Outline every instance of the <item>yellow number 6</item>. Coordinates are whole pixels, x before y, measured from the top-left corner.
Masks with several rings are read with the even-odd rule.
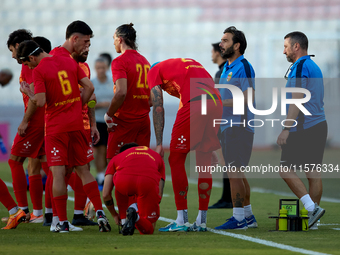
[[[59,80],[61,85],[62,91],[64,95],[68,95],[72,93],[72,90],[70,82],[67,78],[68,78],[67,72],[64,70],[60,71],[58,73]]]

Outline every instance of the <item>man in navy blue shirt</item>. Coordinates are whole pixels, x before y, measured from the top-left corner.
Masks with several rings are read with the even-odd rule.
[[[307,89],[311,94],[310,100],[303,105],[310,114],[305,116],[295,104],[287,104],[287,120],[284,128],[278,138],[276,143],[282,147],[281,162],[282,170],[280,174],[289,187],[300,200],[308,211],[309,221],[309,227],[316,226],[315,222],[325,213],[325,210],[319,206],[322,194],[322,187],[321,172],[316,169],[321,169],[323,157],[327,136],[327,125],[323,105],[324,89],[322,73],[320,69],[310,57],[307,53],[308,45],[308,38],[301,32],[294,32],[287,34],[284,38],[284,52],[288,61],[293,63],[288,76],[286,87]],[[309,185],[309,193],[301,180],[297,176],[296,171],[305,170]],[[302,93],[287,93],[287,99],[300,99],[306,96]]]
[[[232,167],[237,171],[228,171],[230,182],[233,207],[233,216],[220,226],[214,229],[246,229],[249,227],[257,227],[257,223],[251,209],[250,200],[250,188],[247,180],[244,174],[239,169],[248,165],[252,150],[254,132],[254,128],[248,125],[248,121],[254,118],[254,114],[250,112],[247,103],[247,89],[250,88],[254,95],[255,87],[255,74],[253,68],[243,55],[247,46],[246,39],[244,33],[231,26],[225,30],[220,43],[222,54],[228,61],[225,65],[220,80],[220,84],[225,84],[234,85],[243,92],[245,108],[244,114],[240,115],[233,114],[233,100],[243,100],[240,98],[234,98],[230,90],[225,88],[220,90],[223,106],[223,113],[222,118],[228,122],[220,126],[221,132],[221,143],[222,151],[226,166]],[[255,107],[254,97],[253,95],[253,101]]]

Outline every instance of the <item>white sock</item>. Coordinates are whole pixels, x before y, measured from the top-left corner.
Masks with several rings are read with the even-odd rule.
[[[13,208],[9,210],[9,214],[12,215],[16,213],[17,213],[18,209],[19,209],[18,206],[17,206],[13,207]]]
[[[74,210],[74,214],[77,215],[75,214],[79,215],[84,213],[83,212],[82,210]]]
[[[137,214],[137,218],[135,222],[137,222],[140,218],[139,214]]]
[[[250,204],[246,206],[244,206],[244,214],[245,218],[250,217],[252,215],[253,215],[251,204]]]
[[[45,208],[45,214],[48,213],[53,213],[53,209],[51,208]]]
[[[89,198],[88,198],[87,197],[86,204],[91,201],[90,200]]]
[[[62,225],[64,225],[62,224],[66,221],[59,221],[59,224]]]
[[[233,210],[233,214],[234,218],[240,222],[241,221],[245,218],[244,215],[244,208],[242,207],[234,207]]]
[[[183,224],[188,222],[188,214],[187,210],[177,210],[177,216],[176,223],[179,225],[185,225]]]
[[[131,207],[135,209],[137,212],[138,210],[137,203],[134,203],[129,206],[130,207]]]
[[[52,222],[52,226],[56,226],[59,221],[59,217],[57,216],[53,216]]]
[[[207,215],[207,210],[199,210],[198,215],[196,219],[196,224],[199,225],[203,223],[206,223]]]
[[[27,205],[26,207],[18,207],[24,211],[29,208],[27,207]]]
[[[96,177],[99,183],[103,182],[105,178],[105,172],[101,172],[96,174],[98,175]]]
[[[124,225],[126,221],[126,219],[121,219],[121,224]]]
[[[40,210],[34,210],[33,208],[33,215],[37,217],[41,216],[43,214],[43,210],[42,209]]]
[[[310,197],[310,196],[311,195],[307,194],[302,197],[300,199],[304,206],[307,211],[309,211],[309,212],[314,210],[315,206],[315,204]]]

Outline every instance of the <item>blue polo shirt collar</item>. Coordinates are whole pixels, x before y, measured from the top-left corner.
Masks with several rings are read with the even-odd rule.
[[[300,61],[304,59],[310,59],[310,55],[305,55],[307,56],[304,56],[300,58],[291,66],[290,70],[293,70]]]
[[[233,67],[237,64],[241,62],[244,58],[244,55],[242,55],[240,56],[231,63],[230,65],[227,65],[228,70],[229,69]],[[228,64],[228,62],[226,63]]]

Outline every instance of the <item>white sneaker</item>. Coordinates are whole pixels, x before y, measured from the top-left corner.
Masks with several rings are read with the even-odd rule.
[[[75,231],[73,232],[79,231],[83,231],[83,229],[79,227],[77,227],[73,225],[69,222],[69,231]]]
[[[52,222],[50,228],[50,232],[55,232],[57,224],[59,223],[59,218],[56,216],[55,215],[52,219]]]
[[[324,215],[325,211],[324,209],[320,207],[316,202],[315,205],[315,209],[313,211],[309,212],[308,213],[309,220],[308,221],[309,228],[310,230],[312,226],[315,225],[316,222]]]

